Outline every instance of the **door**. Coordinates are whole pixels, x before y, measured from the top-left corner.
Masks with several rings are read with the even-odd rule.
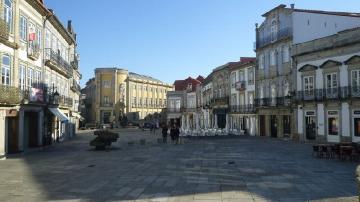
[[[284,116],[283,117],[283,134],[290,135],[291,131],[290,122],[290,116],[286,115]]]
[[[260,136],[264,136],[266,135],[265,130],[265,117],[264,115],[260,115],[259,118],[259,124],[260,132]]]
[[[27,119],[28,123],[28,136],[29,134],[28,141],[28,145],[30,148],[33,147],[37,147],[38,145],[38,113],[36,112],[26,112],[25,115],[29,118]]]
[[[19,143],[18,126],[18,119],[17,117],[15,118],[7,118],[8,137],[8,153],[14,153],[19,152],[19,148],[18,141]]]
[[[353,142],[360,142],[360,110],[354,110],[353,113]]]
[[[219,128],[223,128],[221,129],[225,128],[226,124],[226,114],[217,114],[217,119],[218,123],[217,123]]]
[[[314,116],[306,116],[305,119],[305,125],[306,129],[305,131],[306,135],[306,139],[309,140],[315,140],[316,138],[316,117]]]
[[[338,113],[340,113],[336,110],[329,110],[327,113],[327,141],[330,142],[340,142],[340,126],[339,124],[340,122]]]
[[[277,137],[277,120],[275,115],[271,115],[270,120],[271,133],[271,137]]]

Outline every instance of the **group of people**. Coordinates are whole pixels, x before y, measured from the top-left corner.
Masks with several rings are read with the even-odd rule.
[[[170,130],[169,135],[170,133],[171,140],[173,144],[178,144],[179,142],[180,130],[178,126],[174,124],[170,126],[170,129],[169,128],[167,124],[163,124],[162,127],[162,131],[163,143],[167,143],[167,141],[168,131]]]

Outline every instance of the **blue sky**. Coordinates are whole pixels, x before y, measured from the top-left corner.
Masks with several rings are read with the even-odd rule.
[[[54,9],[56,14],[65,25],[70,18],[78,35],[78,50],[80,54],[80,70],[83,76],[81,83],[82,87],[90,77],[94,77],[94,68],[99,67],[117,67],[141,74],[149,75],[168,83],[191,76],[195,77],[199,74],[205,76],[209,74],[213,68],[231,61],[238,61],[241,56],[255,56],[253,49],[255,22],[262,23],[261,15],[279,4],[289,5],[294,2],[296,8],[354,12],[359,12],[360,0],[300,0],[286,1],[254,0],[250,1],[240,0],[114,0],[44,0],[47,7]]]

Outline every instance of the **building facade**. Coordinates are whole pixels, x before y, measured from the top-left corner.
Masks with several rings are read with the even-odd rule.
[[[114,68],[96,68],[95,71],[95,109],[95,122],[99,124],[108,124],[113,123],[117,125],[121,123],[125,116],[128,121],[137,121],[140,119],[144,119],[147,115],[161,112],[163,108],[166,108],[167,102],[166,93],[173,89],[172,85],[167,84],[151,77],[137,74],[124,69]]]
[[[0,156],[10,153],[25,151],[31,148],[50,144],[64,140],[73,136],[78,125],[80,117],[78,109],[80,91],[79,82],[81,75],[79,71],[79,61],[77,52],[76,35],[69,20],[67,28],[63,26],[51,10],[46,8],[42,1],[30,0],[0,0],[0,56],[1,60],[0,109]]]
[[[356,142],[360,141],[360,42],[360,29],[356,28],[338,32],[337,34],[303,43],[298,44],[293,47],[293,57],[296,65],[297,75],[296,79],[297,91],[296,95],[297,101],[297,130],[300,140],[305,141],[336,142]]]
[[[230,69],[230,108],[229,115],[230,113],[229,122],[230,120],[229,129],[229,134],[245,134],[254,136],[256,131],[257,120],[256,109],[254,104],[255,92],[255,64],[256,58],[241,58],[238,63],[234,63]]]
[[[260,26],[256,26],[256,39],[255,48],[257,60],[256,79],[256,100],[258,115],[258,129],[257,134],[275,137],[291,136],[297,138],[296,123],[296,116],[293,112],[296,106],[291,102],[296,90],[296,73],[292,60],[290,56],[290,51],[293,45],[316,39],[320,37],[325,37],[336,33],[339,31],[359,26],[359,14],[353,13],[319,11],[313,10],[295,9],[293,5],[289,9],[285,5],[281,5],[263,14],[265,19]]]

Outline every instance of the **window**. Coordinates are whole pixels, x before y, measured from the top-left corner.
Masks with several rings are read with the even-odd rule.
[[[264,69],[264,59],[265,57],[262,53],[259,57],[259,69]]]
[[[135,97],[133,97],[133,102],[132,106],[135,107],[137,106],[137,98]]]
[[[103,99],[104,97],[104,104],[109,104],[110,102],[110,100],[108,96],[104,96]]]
[[[23,16],[21,14],[20,19],[20,39],[24,41],[27,41],[27,19]]]
[[[191,92],[192,88],[192,83],[188,83],[187,90],[190,90]]]
[[[140,107],[144,106],[143,105],[143,100],[144,99],[140,98],[139,103]]]
[[[262,99],[264,98],[264,88],[261,84],[259,87],[259,93],[260,91],[259,96],[259,98]]]
[[[237,95],[236,94],[232,94],[231,97],[231,105],[233,106],[237,105]]]
[[[245,82],[245,78],[244,71],[239,71],[239,81],[243,82],[244,80]]]
[[[51,48],[51,34],[49,30],[47,29],[46,28],[45,35],[45,48]]]
[[[250,69],[248,69],[248,83],[250,84],[254,84],[254,69],[252,68]]]
[[[36,31],[36,42],[38,45],[40,49],[42,46],[42,34],[41,29],[37,28]]]
[[[248,103],[249,105],[253,105],[254,103],[254,93],[253,92],[249,92],[248,95]]]
[[[10,73],[11,75],[10,69],[11,65],[10,56],[6,55],[5,54],[2,58],[1,76],[2,78],[2,84],[6,85],[10,85]]]
[[[275,18],[274,18],[271,23],[271,39],[272,43],[273,41],[277,40],[277,22]]]
[[[33,82],[33,69],[29,68],[27,70],[27,87],[29,90],[32,86]]]
[[[104,80],[103,83],[103,88],[110,88],[110,81],[108,80]]]
[[[236,79],[236,72],[232,72],[230,77],[231,83],[231,87],[234,88],[235,87]]]
[[[4,19],[7,25],[8,29],[9,32],[12,33],[13,27],[13,1],[11,0],[5,0],[4,9]]]
[[[289,62],[290,57],[289,54],[289,47],[287,46],[283,46],[282,49],[282,55],[283,63]]]
[[[289,96],[290,89],[289,82],[288,81],[284,81],[284,86],[283,84],[284,92],[284,96]]]
[[[38,88],[42,87],[40,86],[41,82],[41,73],[40,71],[36,71],[35,69],[34,74],[34,87]],[[65,88],[65,85],[62,85],[63,88]],[[65,91],[65,90],[66,89],[62,90]]]
[[[355,70],[351,71],[351,87],[352,93],[360,93],[360,70]]]
[[[304,89],[305,95],[314,95],[314,76],[307,76],[303,78],[304,80]]]
[[[273,49],[270,53],[270,65],[272,66],[276,65],[276,51],[274,50]]]
[[[327,74],[326,77],[326,88],[329,89],[337,88],[338,86],[337,77],[337,73],[330,73],[332,74]]]
[[[25,81],[26,83],[26,72],[25,74],[26,67],[24,65],[20,64],[19,67],[19,87],[21,90],[25,90],[26,85]]]

